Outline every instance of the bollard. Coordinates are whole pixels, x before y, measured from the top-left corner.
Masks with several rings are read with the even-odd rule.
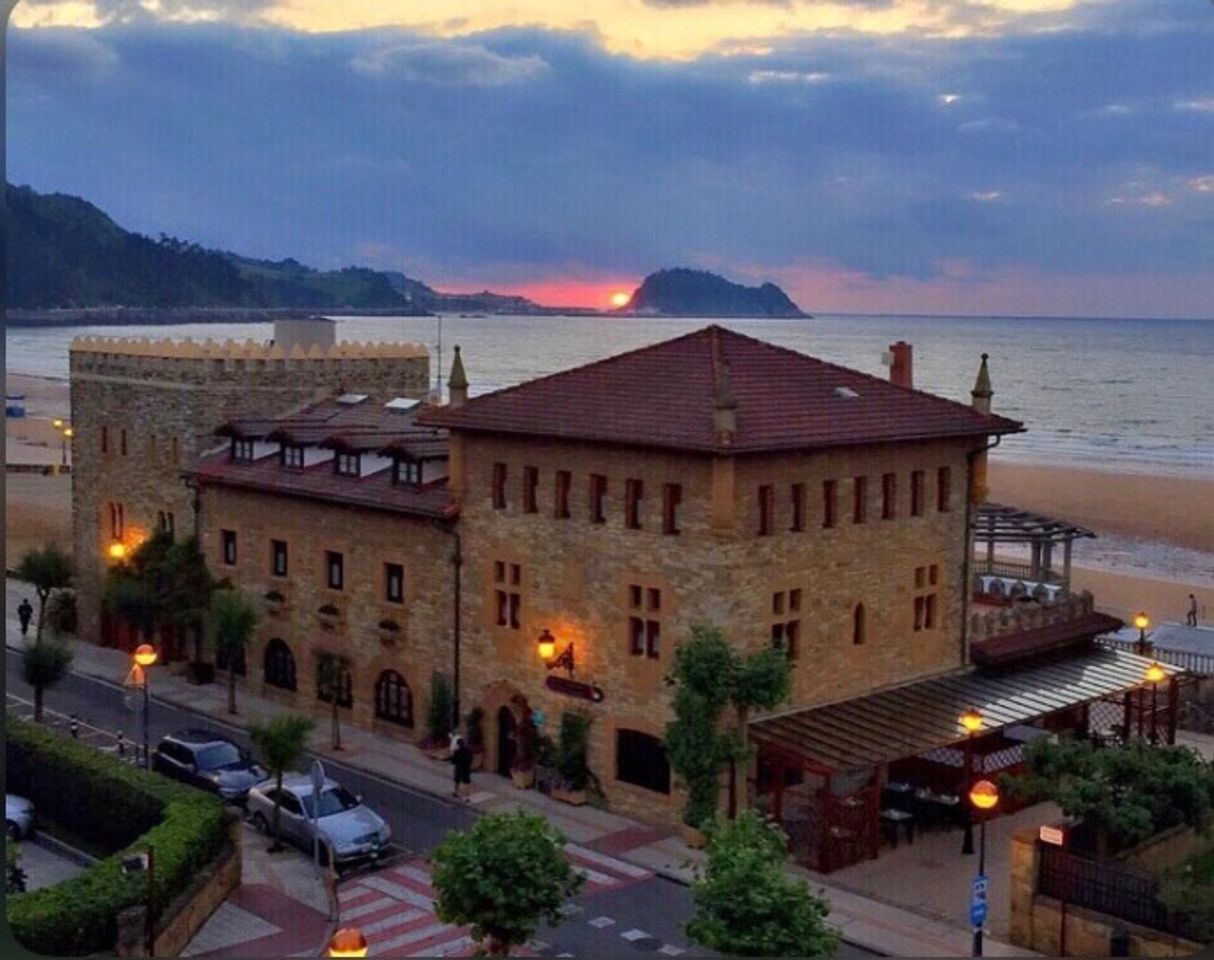
[[[77,716],[72,713],[69,724],[69,731],[71,736],[75,739],[79,739],[79,728]]]
[[[117,753],[120,758],[125,758],[126,752],[126,744],[123,732],[118,730],[117,735]]]

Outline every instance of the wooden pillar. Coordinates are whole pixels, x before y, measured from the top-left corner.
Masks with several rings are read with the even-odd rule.
[[[1040,541],[1034,540],[1031,547],[1030,578],[1036,580],[1040,578],[1042,550]]]
[[[1168,688],[1168,698],[1166,740],[1167,745],[1174,745],[1175,741],[1178,722],[1179,700],[1179,681],[1173,676],[1169,681]]]
[[[1041,561],[1041,571],[1040,576],[1043,581],[1049,581],[1051,572],[1053,542],[1047,541],[1042,544]]]
[[[1070,588],[1071,572],[1072,547],[1073,543],[1071,536],[1064,541],[1063,565],[1063,586],[1068,592]]]
[[[987,541],[986,560],[986,568],[985,573],[990,574],[993,572],[995,549],[995,542],[992,534]]]
[[[1128,743],[1130,735],[1132,704],[1132,691],[1127,690],[1124,695],[1123,702],[1123,740]]]

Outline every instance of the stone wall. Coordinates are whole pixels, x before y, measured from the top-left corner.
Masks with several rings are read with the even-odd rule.
[[[358,390],[383,401],[395,396],[424,397],[430,376],[426,348],[413,344],[337,344],[330,349],[284,355],[281,348],[253,343],[77,338],[70,350],[72,437],[72,509],[81,637],[92,640],[99,638],[100,596],[112,531],[109,503],[123,506],[122,540],[131,548],[153,532],[163,513],[180,536],[194,532],[193,499],[180,474],[203,452],[215,446],[214,428],[234,417],[276,415],[332,394]]]

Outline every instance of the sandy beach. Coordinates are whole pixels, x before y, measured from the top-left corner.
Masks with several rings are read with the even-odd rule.
[[[990,468],[990,499],[1062,518],[1088,527],[1105,537],[1120,536],[1214,554],[1214,482],[1194,477],[1148,476],[1059,466],[1018,464],[993,459]],[[1104,610],[1124,617],[1143,607],[1159,622],[1184,619],[1187,594],[1192,592],[1214,618],[1214,588],[1206,578],[1175,569],[1145,572],[1137,565],[1122,570],[1106,563],[1097,568],[1075,564],[1074,588],[1091,590]],[[70,483],[68,477],[9,472],[6,479],[6,554],[9,564],[27,548],[51,538],[70,548]],[[59,438],[50,421],[69,414],[68,382],[9,373],[6,379],[6,391],[26,394],[27,417],[6,420],[6,462],[56,464],[60,457]]]

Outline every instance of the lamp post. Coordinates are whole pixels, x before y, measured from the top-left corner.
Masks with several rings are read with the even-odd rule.
[[[61,436],[61,465],[67,466],[67,449],[68,441],[73,435],[73,428],[62,419],[57,418],[51,421],[53,426]]]
[[[1150,620],[1145,611],[1139,611],[1135,616],[1133,621],[1134,625],[1139,631],[1139,637],[1137,643],[1137,653],[1144,656],[1148,651],[1148,643],[1146,631],[1150,624]]]
[[[143,735],[143,765],[145,769],[150,768],[149,739],[149,689],[150,679],[149,668],[157,661],[157,653],[153,645],[144,643],[138,646],[133,653],[133,659],[140,678],[143,691],[142,729]]]
[[[1146,680],[1151,683],[1151,724],[1150,739],[1153,745],[1158,743],[1157,717],[1157,689],[1159,681],[1165,678],[1166,674],[1159,662],[1153,662],[1146,668],[1145,675]]]
[[[983,723],[982,714],[975,708],[969,708],[960,718],[960,722],[967,734],[965,742],[964,761],[964,775],[962,785],[962,791],[968,790],[972,780],[972,768],[973,742],[977,733],[981,730]],[[962,855],[972,855],[974,851],[972,823],[972,816],[967,812],[965,819]]]
[[[994,783],[988,780],[980,780],[973,785],[969,792],[969,802],[978,813],[980,824],[979,855],[979,869],[974,885],[974,895],[971,907],[971,918],[973,929],[973,942],[972,955],[978,957],[983,955],[983,926],[986,916],[985,840],[987,815],[1000,801],[998,789]]]
[[[569,672],[571,678],[574,674],[574,646],[571,640],[560,654],[556,654],[556,640],[546,627],[537,639],[537,653],[549,671],[561,666]]]
[[[356,927],[346,927],[336,931],[330,941],[328,947],[327,956],[333,958],[360,958],[366,956],[369,948],[365,937],[360,929]]]

